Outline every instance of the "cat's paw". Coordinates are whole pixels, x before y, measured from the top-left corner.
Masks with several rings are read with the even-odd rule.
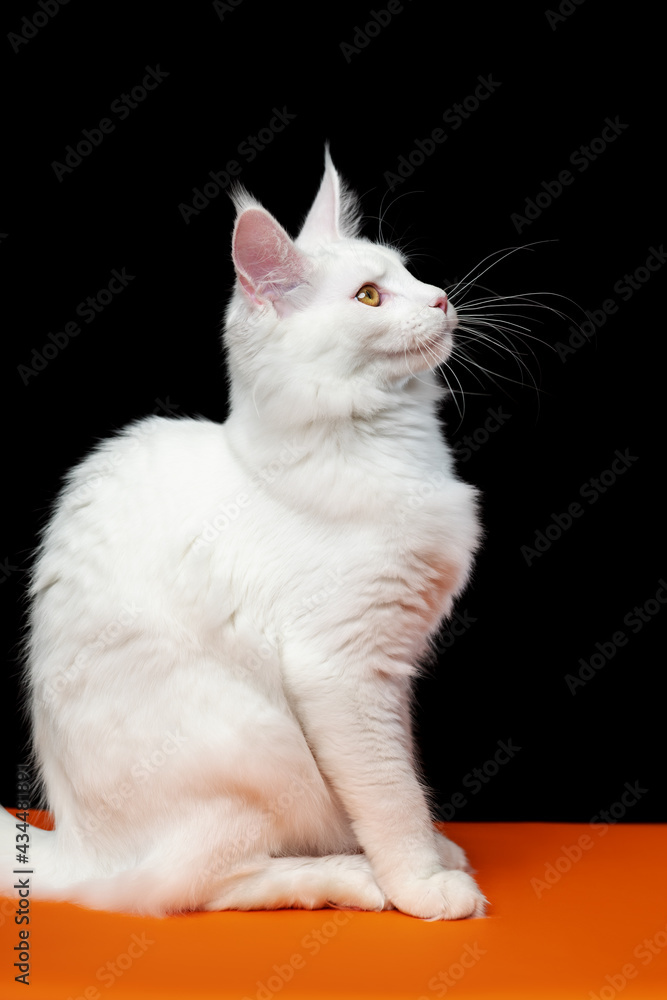
[[[439,872],[427,878],[413,879],[407,887],[391,894],[391,899],[395,907],[406,914],[428,920],[442,920],[483,917],[487,901],[469,874],[459,870]]]
[[[441,865],[445,868],[452,870],[459,870],[469,872],[475,871],[471,866],[464,850],[450,840],[441,832],[437,830],[436,845]]]
[[[326,907],[338,909],[347,909],[376,912],[394,908],[375,880],[370,869],[368,871],[348,872],[340,881],[331,892],[326,902]]]

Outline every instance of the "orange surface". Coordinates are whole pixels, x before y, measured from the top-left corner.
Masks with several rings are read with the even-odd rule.
[[[656,825],[596,825],[524,823],[447,823],[447,833],[467,850],[477,869],[480,885],[492,903],[487,918],[469,921],[426,923],[389,910],[378,915],[345,910],[201,913],[158,919],[106,914],[59,903],[30,903],[30,991],[13,981],[13,946],[19,943],[13,900],[0,900],[0,996],[52,1000],[116,998],[232,998],[242,1000],[361,998],[487,1000],[572,998],[610,1000],[622,993],[624,1000],[666,1000],[667,990],[667,827]]]

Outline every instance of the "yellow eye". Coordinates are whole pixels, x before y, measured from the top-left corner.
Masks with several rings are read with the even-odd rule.
[[[379,306],[381,303],[380,293],[376,287],[370,284],[364,284],[355,295],[356,299],[365,304],[372,306]]]

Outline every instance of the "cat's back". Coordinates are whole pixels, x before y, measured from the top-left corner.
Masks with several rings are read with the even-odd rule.
[[[98,445],[69,473],[42,540],[33,576],[33,594],[39,594],[59,579],[85,576],[86,570],[100,569],[108,581],[132,571],[132,566],[143,558],[145,573],[156,572],[181,557],[188,542],[200,532],[213,498],[231,495],[239,491],[243,476],[227,446],[224,426],[202,418],[173,419],[155,416],[136,422]]]
[[[132,524],[131,514],[134,510],[146,529],[146,518],[149,513],[155,518],[177,512],[183,499],[191,506],[193,497],[202,496],[202,491],[210,491],[219,485],[225,487],[234,476],[235,464],[226,446],[224,426],[202,418],[175,419],[153,416],[130,425],[117,434],[103,441],[68,474],[66,486],[57,505],[56,520],[69,517],[85,520],[87,511],[94,517],[102,516],[105,505],[128,516],[127,525]]]

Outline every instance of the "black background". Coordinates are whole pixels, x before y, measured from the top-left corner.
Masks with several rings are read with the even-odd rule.
[[[3,15],[6,179],[0,257],[5,284],[6,424],[2,594],[6,664],[2,676],[2,803],[15,802],[15,771],[29,735],[18,710],[19,644],[29,555],[61,476],[99,438],[154,409],[225,419],[226,383],[219,341],[220,318],[233,277],[230,261],[231,201],[221,193],[186,223],[180,209],[232,158],[242,165],[240,180],[294,233],[320,184],[325,139],[340,171],[363,197],[372,236],[383,213],[383,234],[414,251],[413,271],[425,281],[446,286],[496,250],[536,243],[506,259],[481,281],[503,294],[539,292],[571,318],[533,311],[527,371],[481,342],[475,350],[479,378],[454,365],[466,395],[462,417],[451,401],[443,411],[452,443],[477,434],[478,448],[458,463],[462,476],[482,489],[487,539],[471,586],[459,603],[459,635],[443,639],[440,663],[418,686],[418,729],[425,770],[442,808],[459,792],[449,819],[586,821],[620,801],[626,783],[640,783],[639,801],[621,816],[626,821],[665,820],[661,633],[667,613],[655,599],[667,571],[660,534],[665,509],[662,482],[663,272],[641,271],[639,287],[624,299],[614,285],[639,269],[667,236],[659,193],[664,185],[663,130],[657,115],[658,74],[650,46],[659,29],[635,12],[632,29],[599,3],[564,4],[558,22],[539,4],[453,7],[403,2],[381,29],[363,27],[384,4],[296,9],[246,0],[218,11],[211,2],[167,7],[68,3],[36,31],[21,22],[41,8],[18,4]],[[75,319],[77,306],[123,268],[135,278],[37,374],[25,375],[53,334]],[[106,116],[116,123],[114,131],[59,180],[53,166]],[[564,361],[553,348],[609,298],[618,309]],[[574,181],[519,232],[511,217],[567,168]],[[628,639],[573,695],[565,681],[621,629]],[[168,76],[123,120],[109,108],[157,66]],[[528,563],[524,547],[576,501],[584,513]],[[627,126],[583,172],[570,162],[570,154],[601,136],[607,117]],[[442,117],[491,75],[494,90],[456,129]],[[251,160],[238,147],[271,123],[277,108],[295,117]],[[635,459],[592,504],[579,491],[611,468],[617,450]],[[413,151],[439,127],[448,137],[420,162]],[[386,175],[411,156],[415,171],[393,190]],[[651,613],[636,632],[623,619],[648,601]],[[480,429],[498,408],[507,416],[485,442]],[[501,741],[519,749],[500,767],[491,763]],[[35,33],[14,52],[9,32]],[[489,780],[474,784],[474,767]]]

